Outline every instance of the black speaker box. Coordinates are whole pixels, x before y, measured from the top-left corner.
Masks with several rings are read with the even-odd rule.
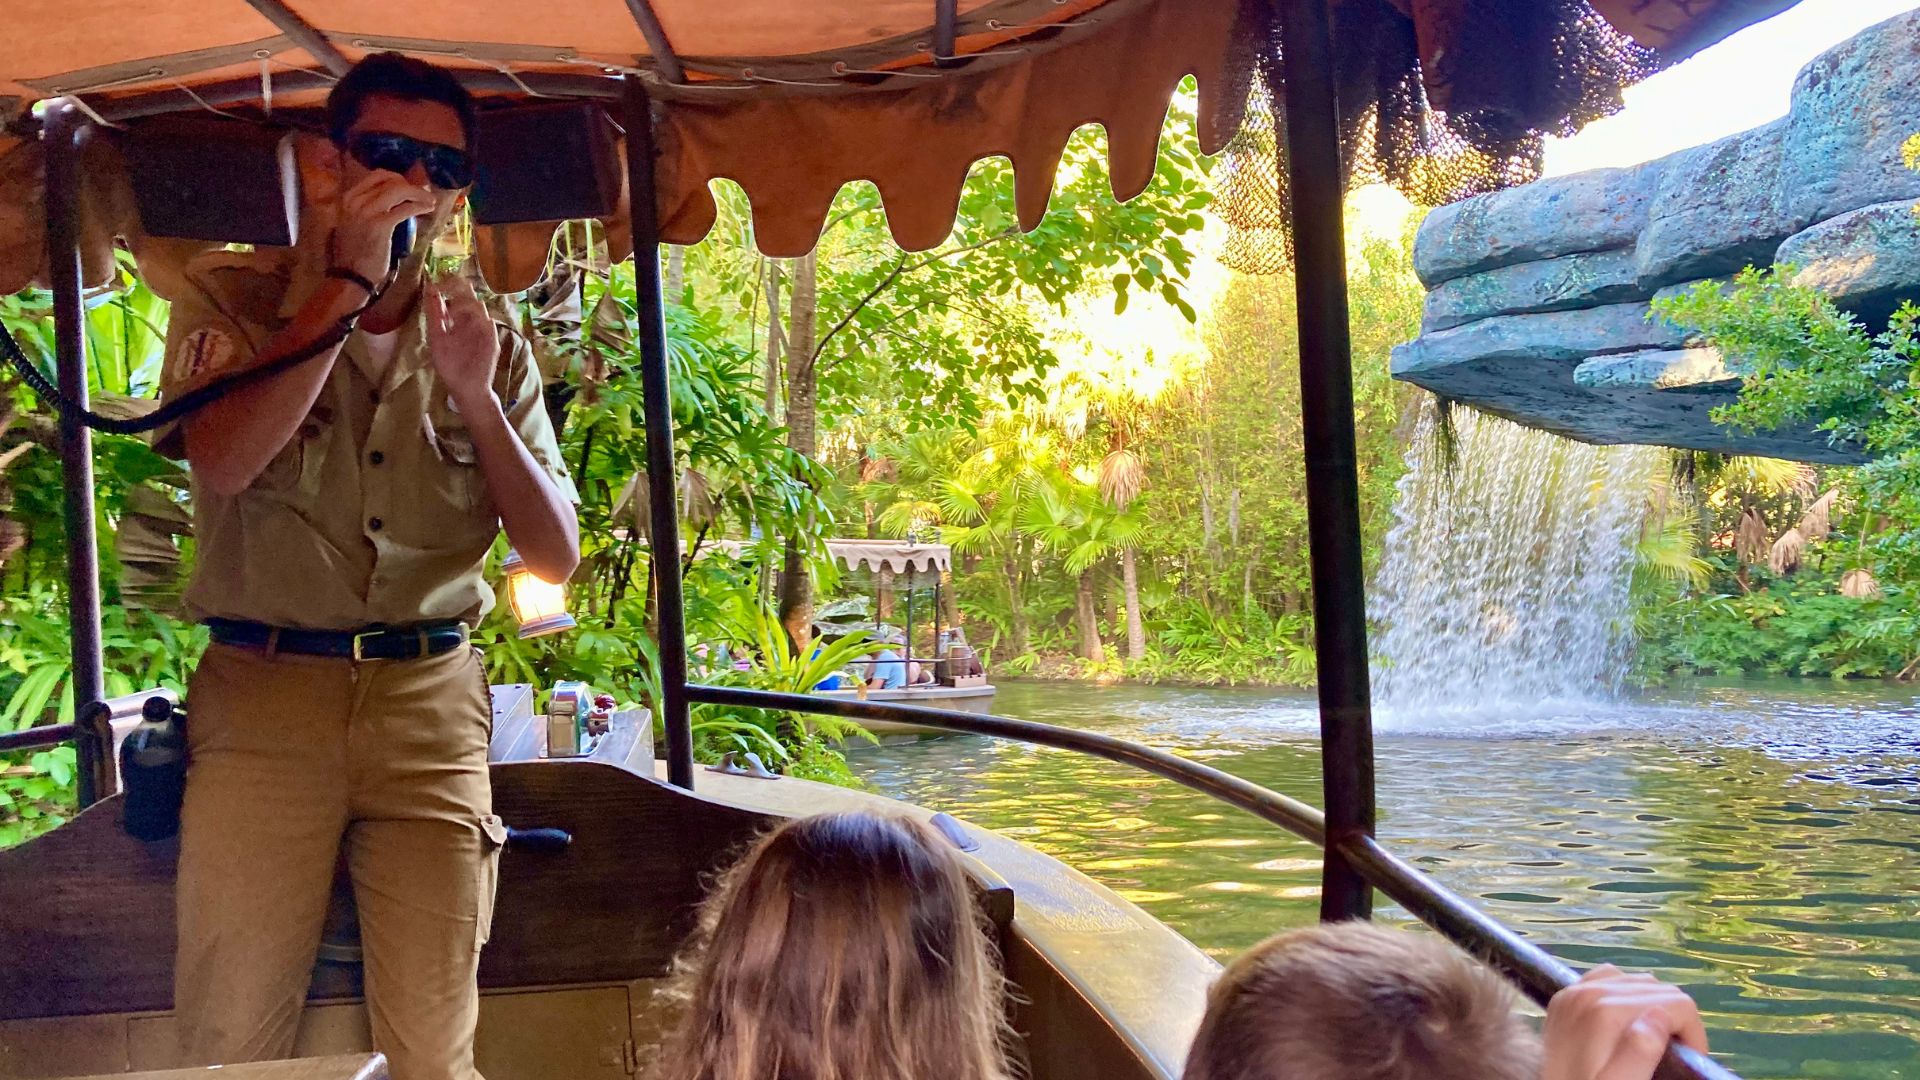
[[[299,182],[290,130],[217,117],[175,116],[144,121],[131,129],[122,144],[143,229],[152,236],[276,246],[290,245],[298,234]]]
[[[583,101],[507,107],[481,112],[476,137],[476,178],[471,199],[475,224],[490,225],[606,217],[616,210],[621,183],[616,129],[600,107]]]

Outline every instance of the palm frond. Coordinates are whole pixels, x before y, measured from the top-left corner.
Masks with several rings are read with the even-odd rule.
[[[1882,596],[1882,590],[1871,571],[1864,568],[1854,568],[1846,572],[1841,578],[1840,587],[1841,595],[1855,599],[1872,599]]]
[[[1771,572],[1777,576],[1787,576],[1798,570],[1807,541],[1798,527],[1790,529],[1774,542],[1769,552],[1768,565]]]
[[[1635,570],[1637,574],[1676,583],[1691,589],[1704,589],[1709,582],[1713,566],[1697,554],[1698,540],[1695,522],[1690,518],[1674,516],[1662,519],[1644,534],[1635,547]]]
[[[1831,533],[1831,516],[1839,498],[1839,489],[1830,489],[1810,506],[1799,522],[1798,529],[1808,542],[1816,542],[1826,539]]]
[[[1100,463],[1098,469],[1098,489],[1102,497],[1117,509],[1125,509],[1141,494],[1146,482],[1144,463],[1138,455],[1127,449],[1118,449],[1108,454]]]
[[[1780,496],[1799,493],[1811,498],[1816,476],[1811,467],[1799,462],[1756,456],[1746,455],[1733,457],[1728,460],[1723,474],[1736,484],[1763,495]]]
[[[1758,564],[1766,558],[1769,547],[1766,524],[1756,509],[1748,508],[1742,512],[1734,535],[1734,550],[1737,558],[1748,564]]]

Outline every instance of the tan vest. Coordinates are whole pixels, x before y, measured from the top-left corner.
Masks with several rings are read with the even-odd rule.
[[[341,630],[449,619],[477,620],[494,602],[481,571],[500,529],[466,424],[452,404],[427,356],[424,320],[417,315],[402,326],[392,361],[377,375],[360,333],[349,338],[305,422],[247,490],[230,498],[195,484],[196,566],[185,600],[191,616],[245,619],[282,627]],[[285,324],[290,276],[237,262],[198,269],[199,296],[172,306],[161,396],[170,398],[249,365],[268,338]],[[519,438],[569,498],[578,497],[562,461],[542,396],[542,379],[528,342],[511,328],[497,326],[500,350],[493,386]],[[176,429],[155,439],[162,452],[183,457]]]

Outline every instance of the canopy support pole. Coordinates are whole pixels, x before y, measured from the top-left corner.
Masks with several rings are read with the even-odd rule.
[[[58,100],[46,108],[42,136],[45,153],[47,251],[53,297],[57,378],[62,394],[82,410],[88,405],[88,368],[81,249],[81,153],[93,130],[84,115],[68,101]],[[59,425],[64,491],[64,516],[72,658],[70,683],[76,718],[91,718],[94,704],[104,698],[101,609],[91,433],[76,413],[62,412]],[[112,775],[97,723],[80,723],[75,732],[77,799],[82,809],[112,792]]]
[[[1375,794],[1363,564],[1346,280],[1343,179],[1328,0],[1274,0],[1280,33],[1295,262],[1299,354],[1322,747],[1323,786],[1329,841],[1323,866],[1321,918],[1328,921],[1371,917],[1372,889],[1343,852],[1375,829]]]
[[[949,67],[955,65],[958,30],[958,0],[935,0],[935,20],[930,51],[938,67]]]
[[[353,65],[326,36],[279,0],[246,0],[252,7],[284,33],[289,40],[307,52],[335,76],[344,75]]]
[[[650,573],[656,597],[657,641],[660,676],[659,699],[666,742],[669,782],[690,791],[694,784],[679,536],[669,371],[663,305],[651,102],[643,84],[631,74],[625,79],[621,116],[626,131],[630,213],[634,254],[634,271],[650,505]]]
[[[625,0],[632,18],[647,44],[660,75],[667,82],[678,84],[686,82],[684,67],[671,45],[650,0]]]

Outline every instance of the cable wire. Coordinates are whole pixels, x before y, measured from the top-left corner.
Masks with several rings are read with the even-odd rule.
[[[109,417],[89,410],[67,396],[21,349],[7,328],[0,326],[0,351],[18,372],[25,383],[66,420],[75,420],[87,427],[114,435],[136,435],[169,425],[242,388],[291,369],[342,344],[352,332],[354,316],[349,316],[312,342],[272,361],[215,381],[166,402],[144,416],[129,418]]]

